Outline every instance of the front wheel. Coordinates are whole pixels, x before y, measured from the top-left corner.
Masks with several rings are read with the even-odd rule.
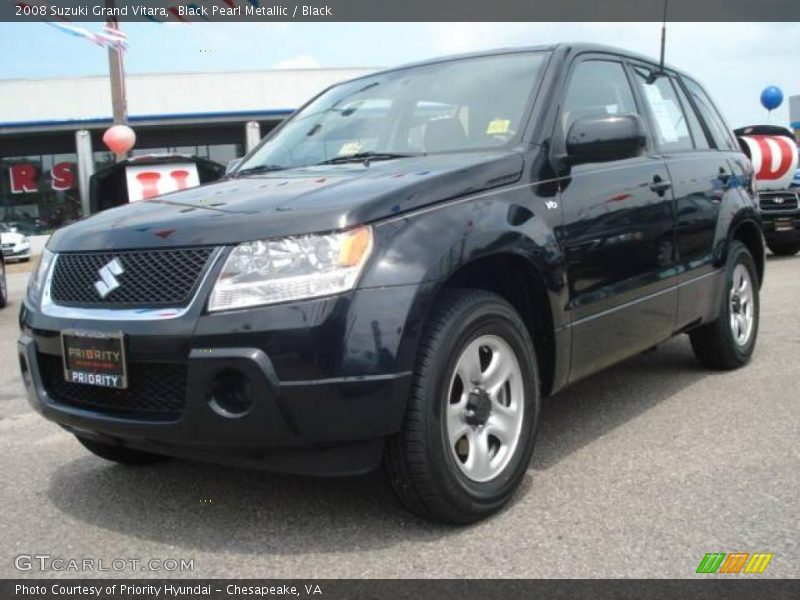
[[[746,364],[750,359],[754,349],[758,332],[760,303],[758,278],[754,260],[746,246],[737,240],[730,245],[726,269],[726,282],[722,292],[720,315],[716,321],[700,327],[690,332],[690,340],[696,356],[703,364],[712,368],[724,370],[736,369]]]
[[[539,406],[539,384],[534,348],[524,323],[512,306],[498,295],[480,290],[453,290],[445,293],[427,326],[422,340],[403,431],[389,440],[385,462],[388,475],[398,498],[413,512],[430,520],[459,524],[474,522],[498,510],[508,501],[525,476],[533,449]]]

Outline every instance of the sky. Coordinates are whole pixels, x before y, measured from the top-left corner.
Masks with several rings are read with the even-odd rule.
[[[567,41],[603,43],[658,57],[661,23],[200,23],[167,25],[147,22],[122,24],[131,44],[125,58],[128,73],[222,71],[301,67],[385,67],[438,56],[485,49]],[[788,96],[800,94],[800,70],[795,63],[800,55],[800,23],[668,23],[666,62],[685,71],[705,84],[733,127],[769,122],[789,126]],[[107,72],[106,52],[84,39],[69,36],[44,23],[0,23],[0,79],[101,75]],[[760,92],[768,85],[778,85],[786,97],[782,106],[769,116],[759,103]],[[75,24],[99,32],[101,23]]]

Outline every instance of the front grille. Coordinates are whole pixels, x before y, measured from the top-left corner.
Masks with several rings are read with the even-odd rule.
[[[759,194],[760,208],[765,211],[796,210],[798,207],[798,193],[791,191],[784,191],[780,192],[764,192]]]
[[[105,413],[147,418],[170,420],[177,419],[185,409],[187,369],[186,364],[144,363],[133,362],[128,364],[128,389],[117,389],[72,383],[65,380],[62,360],[61,356],[38,353],[38,360],[43,385],[49,396],[58,403]]]
[[[189,303],[213,252],[213,248],[189,248],[106,252],[76,253],[60,254],[56,261],[50,287],[51,298],[56,304],[77,306],[138,307],[183,307]],[[124,270],[114,277],[119,285],[103,298],[95,287],[96,283],[101,281],[100,269],[116,258]]]

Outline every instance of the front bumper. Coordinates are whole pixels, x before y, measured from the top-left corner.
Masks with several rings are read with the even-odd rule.
[[[180,318],[160,321],[124,322],[50,317],[23,307],[21,314],[22,334],[18,343],[19,357],[30,405],[42,415],[77,434],[156,453],[282,471],[313,474],[339,474],[365,472],[374,468],[381,459],[383,438],[400,430],[411,382],[412,356],[407,328],[413,329],[418,285],[359,290],[342,296],[213,315],[190,311]],[[185,372],[185,394],[182,408],[168,412],[106,410],[102,405],[67,402],[58,396],[59,388],[48,383],[43,365],[61,359],[60,331],[64,329],[123,331],[129,365],[168,364]],[[217,376],[232,370],[246,379],[252,406],[240,414],[221,410],[212,393]]]
[[[5,260],[23,260],[30,259],[31,253],[30,244],[20,244],[16,246],[5,246],[2,250]]]
[[[800,210],[793,211],[762,211],[761,215],[762,219],[762,228],[765,238],[768,242],[785,242],[800,241]]]

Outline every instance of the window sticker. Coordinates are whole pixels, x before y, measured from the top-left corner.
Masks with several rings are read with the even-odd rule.
[[[671,99],[663,97],[659,88],[653,84],[645,84],[643,88],[657,125],[663,142],[668,143],[674,143],[679,141],[680,135],[677,128],[682,119],[682,114]]]
[[[355,141],[347,142],[343,144],[338,153],[339,156],[343,156],[355,154],[360,151],[362,146],[361,142]]]
[[[511,123],[510,119],[493,119],[488,125],[486,130],[486,134],[490,135],[494,135],[505,134],[509,131]]]

